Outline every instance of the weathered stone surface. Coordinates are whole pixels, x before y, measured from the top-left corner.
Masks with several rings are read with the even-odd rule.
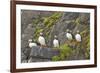
[[[55,22],[53,26],[51,27],[45,27],[50,30],[48,31],[46,30],[43,31],[44,36],[46,40],[46,45],[52,48],[44,48],[40,49],[39,45],[38,47],[33,47],[32,49],[28,48],[27,49],[28,44],[28,40],[31,38],[34,39],[34,34],[36,33],[35,30],[40,29],[45,29],[44,20],[43,22],[44,18],[49,17],[55,13],[56,12],[48,11],[42,11],[22,10],[21,21],[21,46],[22,58],[23,62],[26,62],[30,57],[31,56],[34,58],[32,59],[34,62],[37,61],[50,61],[50,59],[53,55],[57,55],[58,53],[58,51],[57,50],[53,50],[52,47],[53,47],[53,43],[54,35],[57,35],[58,37],[59,42],[60,40],[60,45],[65,43],[67,41],[66,37],[65,33],[66,35],[66,30],[68,29],[72,31],[73,36],[75,37],[76,31],[79,30],[81,34],[82,33],[84,32],[84,35],[83,33],[82,38],[84,42],[86,47],[85,49],[88,47],[86,46],[88,42],[86,42],[89,38],[86,37],[89,36],[90,32],[89,23],[90,25],[90,14],[88,13],[66,12],[62,12],[62,16],[59,19],[59,21]],[[72,56],[76,54],[77,53],[75,53],[71,56],[70,56],[69,60],[76,59],[81,59],[80,55],[75,57],[76,56]],[[39,20],[37,24],[33,23],[33,20]],[[76,44],[74,48],[78,46]],[[45,59],[40,59],[40,57],[43,58]],[[36,32],[40,32],[39,30]],[[48,36],[45,35],[48,34]],[[84,59],[83,56],[82,59]],[[35,40],[37,40],[36,38]],[[49,32],[49,35],[48,33]]]
[[[59,55],[60,52],[57,50],[56,50],[49,48],[42,48],[39,46],[35,46],[31,48],[25,48],[21,56],[22,62],[28,62],[28,61],[31,57],[31,62],[36,62],[47,61],[51,61],[53,56],[55,56]]]
[[[32,47],[30,55],[32,57],[38,57],[48,59],[50,59],[54,56],[59,55],[59,51],[57,50],[56,50],[49,48],[42,48],[38,46],[39,47]]]

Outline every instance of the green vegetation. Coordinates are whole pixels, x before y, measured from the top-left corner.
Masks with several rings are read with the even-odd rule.
[[[83,37],[86,37],[84,38],[83,39],[84,43],[81,44],[83,44],[82,48],[85,49],[85,56],[88,60],[90,57],[90,35],[87,33],[89,33],[88,30],[85,30],[80,33]]]
[[[61,57],[66,57],[66,58],[69,57],[72,51],[72,47],[71,49],[67,44],[64,44],[60,46],[60,53]],[[62,58],[62,59],[63,59],[64,58]]]
[[[38,18],[33,20],[33,23],[35,27],[35,31],[33,37],[33,38],[37,40],[39,36],[40,32],[43,32],[47,43],[50,38],[51,40],[52,35],[50,35],[53,27],[56,23],[57,25],[57,23],[60,19],[63,13],[61,12],[55,12],[53,13],[49,16],[42,17],[38,16]],[[55,48],[53,49],[58,49],[60,52],[61,53],[57,56],[52,57],[52,61],[55,61],[66,60],[70,57],[71,57],[72,54],[76,52],[73,52],[73,50],[71,49],[74,49],[70,47],[72,46],[68,46],[70,45],[66,43],[64,44],[60,44],[60,47],[59,48]],[[82,37],[82,43],[81,48],[85,50],[85,55],[86,59],[89,59],[90,57],[90,36],[89,29],[86,29],[89,27],[86,25],[87,28],[82,28],[82,31],[80,33]],[[74,23],[71,25],[76,25],[76,27],[81,24],[80,19],[80,17],[78,17],[74,19],[69,21],[70,22],[67,21],[69,26],[70,23]],[[76,44],[74,48],[75,48],[74,50],[75,51],[77,51],[75,49],[77,49],[77,47],[80,45],[76,45],[78,44],[74,41],[71,43],[73,47],[73,43],[75,43]]]
[[[59,56],[55,56],[51,59],[54,61],[64,60],[68,58],[72,53],[72,48],[71,48],[66,44],[62,44],[58,50],[60,51],[60,55]]]
[[[43,32],[43,29],[39,28],[36,28],[34,36],[35,39],[37,40],[39,36],[40,32]]]
[[[87,48],[86,51],[85,55],[88,60],[90,57],[90,48]]]
[[[74,53],[81,55],[82,53],[83,52],[75,53],[80,50],[78,49],[77,48],[79,45],[75,46],[76,47],[73,47],[77,49],[72,50],[74,49],[70,47],[72,46],[69,46],[66,42],[65,44],[61,44],[58,50],[60,51],[60,55],[52,58],[53,61],[57,60],[55,61],[57,61],[61,60],[59,61],[64,60],[70,59],[69,58],[73,55],[71,54],[76,54]],[[90,57],[90,38],[89,31],[87,30],[85,30],[80,33],[82,37],[82,41],[84,41],[82,44],[81,42],[82,46],[81,44],[81,49],[82,49],[86,52],[82,54],[84,54],[86,59],[89,59]],[[75,43],[74,40],[73,42]],[[72,42],[72,44],[73,44],[73,43]]]
[[[87,46],[85,55],[88,60],[90,57],[90,36],[87,36],[87,45],[85,46]]]
[[[52,61],[60,61],[60,57],[58,56],[53,56],[52,59]]]
[[[57,22],[60,18],[62,14],[63,13],[57,12],[53,13],[51,16],[45,17],[39,17],[39,19],[37,19],[33,20],[33,24],[37,26],[34,27],[36,27],[35,34],[33,36],[34,39],[35,37],[36,41],[38,37],[40,32],[44,32],[45,37],[46,36],[45,38],[48,42],[48,38],[52,37],[49,35],[51,31],[50,31],[52,28]],[[39,22],[41,24],[42,21],[43,25],[44,26],[40,27],[38,26]]]
[[[35,25],[39,23],[39,19],[34,19],[32,23]]]
[[[44,21],[43,22],[46,27],[46,28],[50,27],[56,23],[59,19],[61,17],[61,13],[59,12],[57,12],[55,13],[49,17],[44,18]]]
[[[78,26],[80,23],[80,18],[77,18],[75,21],[75,22]]]

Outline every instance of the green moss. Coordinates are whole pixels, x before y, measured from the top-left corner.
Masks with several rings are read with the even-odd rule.
[[[80,33],[82,35],[83,39],[81,39],[85,42],[82,43],[82,48],[85,49],[85,55],[86,59],[89,59],[90,57],[90,35],[88,29],[86,31],[86,29]]]
[[[35,20],[34,19],[33,24],[35,24],[36,26],[35,32],[33,37],[36,39],[38,38],[40,32],[43,32],[45,36],[46,41],[49,41],[47,40],[51,37],[50,34],[51,31],[50,31],[52,28],[57,22],[60,18],[62,14],[61,12],[56,12],[51,15],[47,17],[37,17],[39,18]],[[41,21],[40,20],[42,19],[42,23],[45,25],[42,27],[38,27],[36,24],[40,23]]]
[[[66,57],[62,52],[59,57],[60,57],[60,60],[64,60]]]
[[[57,22],[58,21],[62,14],[58,12],[55,13],[48,17],[44,18],[44,22],[43,20],[44,25],[48,28],[54,25],[56,21]]]
[[[90,36],[88,36],[87,41],[87,48],[90,48]]]
[[[71,21],[78,25],[80,24],[80,18],[79,17],[74,20]]]
[[[88,31],[85,30],[80,33],[83,37],[83,33],[84,34]]]
[[[87,39],[87,46],[85,55],[88,60],[90,57],[90,36],[88,36]]]
[[[37,39],[39,36],[40,32],[43,32],[43,29],[39,28],[36,28],[34,36],[34,39],[38,40]]]
[[[60,46],[60,50],[61,56],[62,54],[66,57],[70,56],[71,52],[72,52],[72,48],[71,48],[66,44],[64,44]]]
[[[53,56],[52,59],[52,61],[59,61],[60,59],[60,57],[58,56]]]
[[[35,25],[39,23],[39,20],[38,19],[34,19],[32,23],[34,24],[32,25]]]
[[[72,53],[72,48],[70,48],[67,44],[63,44],[61,45],[60,46],[58,50],[60,51],[60,55],[55,57],[56,56],[53,57],[54,59],[57,58],[56,61],[57,61],[61,60],[59,61],[67,59]],[[53,59],[53,61],[54,61],[54,60]]]
[[[45,25],[49,23],[48,19],[49,21],[49,18],[44,18],[44,22],[43,22]]]

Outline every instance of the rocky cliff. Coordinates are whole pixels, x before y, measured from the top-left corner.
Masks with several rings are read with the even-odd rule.
[[[33,39],[37,40],[39,36],[39,33],[42,32],[43,32],[44,36],[45,37],[47,46],[52,49],[53,48],[53,44],[52,44],[54,37],[54,35],[57,35],[58,37],[59,42],[60,40],[60,45],[59,49],[62,48],[67,51],[65,53],[68,53],[67,57],[65,56],[67,55],[61,52],[62,51],[64,50],[60,50],[60,52],[61,53],[57,56],[52,57],[53,60],[64,60],[81,59],[89,59],[90,40],[90,15],[89,13],[85,13],[69,12],[60,12],[44,11],[36,11],[22,10],[21,19],[21,47],[22,52],[26,50],[25,48],[28,46],[28,39],[32,38]],[[71,30],[73,35],[75,35],[77,30],[79,30],[82,37],[82,42],[79,44],[78,45],[74,38],[73,42],[69,43],[67,42],[66,35],[65,36],[66,32],[67,29]],[[76,53],[76,52],[80,50],[76,48],[81,48],[81,49],[80,53]],[[63,57],[64,57],[64,59],[60,59]],[[65,49],[68,48],[67,50]],[[72,50],[73,49],[75,50]],[[80,57],[79,55],[80,54]]]

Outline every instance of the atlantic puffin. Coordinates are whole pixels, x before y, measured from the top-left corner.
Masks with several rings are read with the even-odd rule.
[[[33,46],[37,46],[37,42],[36,44],[35,39],[32,43],[32,39],[30,39],[28,40],[29,44],[29,47],[32,48]]]
[[[53,45],[55,47],[59,47],[59,40],[58,40],[56,35],[54,36]]]
[[[80,35],[80,31],[78,29],[77,32],[75,36],[76,43],[76,47],[77,51],[76,53],[79,55],[81,50],[82,51],[85,52],[82,50],[85,50],[81,48],[82,42],[82,36]]]
[[[68,40],[72,40],[73,38],[70,30],[68,28],[67,31],[66,36]]]
[[[45,47],[46,45],[45,38],[43,37],[43,33],[41,32],[39,37],[38,38],[38,43],[42,46],[40,47]]]
[[[82,40],[82,38],[79,31],[77,31],[77,35],[76,33],[75,38],[77,42],[81,42]]]

